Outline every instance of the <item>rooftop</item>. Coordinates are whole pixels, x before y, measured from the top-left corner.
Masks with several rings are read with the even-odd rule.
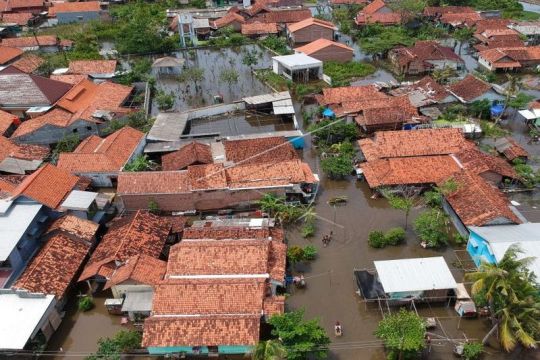
[[[288,25],[287,28],[290,33],[293,33],[304,28],[312,26],[318,26],[337,31],[337,28],[332,22],[310,17],[298,22],[291,24]]]
[[[181,170],[186,168],[191,165],[202,164],[209,164],[213,163],[212,151],[210,145],[199,143],[195,141],[183,146],[180,150],[166,154],[161,157],[162,163],[162,168],[164,171]]]
[[[323,95],[317,98],[320,105],[340,104],[346,102],[372,101],[376,99],[388,99],[387,95],[381,92],[373,85],[368,85],[364,86],[341,87],[331,88],[323,88]]]
[[[226,160],[238,164],[256,164],[272,162],[278,162],[298,159],[299,158],[291,143],[283,137],[266,137],[264,138],[247,139],[237,140],[224,140],[223,144],[225,151]]]
[[[445,47],[434,41],[418,41],[411,47],[403,47],[392,50],[398,54],[400,58],[398,60],[400,64],[405,64],[414,61],[423,61],[421,62],[434,61],[449,60],[463,63],[464,61],[449,47]]]
[[[278,34],[278,28],[277,23],[270,23],[256,22],[248,23],[242,24],[241,29],[241,33],[244,35],[255,35],[274,34]]]
[[[75,61],[70,61],[69,63],[68,74],[80,74],[84,75],[107,74],[114,74],[116,70],[117,62],[116,60],[77,60]]]
[[[37,55],[27,53],[13,63],[12,64],[13,66],[22,71],[29,74],[37,70],[45,61],[43,58]]]
[[[103,289],[107,289],[113,286],[121,284],[126,281],[130,280],[140,284],[151,285],[155,285],[162,281],[165,274],[167,266],[167,262],[153,257],[142,254],[129,257],[121,266],[117,268],[108,280]]]
[[[66,170],[72,173],[82,174],[83,173],[120,171],[132,156],[139,145],[146,135],[138,130],[126,126],[103,139],[93,135],[82,141],[72,153],[61,153],[58,160],[58,167]]]
[[[6,38],[2,39],[1,44],[3,46],[19,48],[28,48],[44,46],[54,46],[58,45],[58,40],[55,36],[51,35],[37,35],[39,36],[18,37],[10,38]]]
[[[307,55],[302,53],[295,53],[297,54],[278,56],[274,56],[273,59],[277,61],[292,70],[303,69],[307,67],[313,67],[322,66],[322,61],[318,60]]]
[[[18,120],[17,116],[7,112],[0,110],[0,136],[2,136],[7,132],[10,127],[14,125],[14,122]]]
[[[73,215],[68,214],[61,217],[53,222],[46,232],[47,235],[60,233],[77,240],[88,243],[92,243],[95,235],[100,225],[89,220],[83,219]]]
[[[2,65],[6,64],[11,61],[22,55],[23,51],[15,47],[10,47],[2,45],[0,45],[0,65]]]
[[[457,284],[447,264],[443,257],[428,257],[424,258],[420,258],[378,261],[373,261],[385,293],[427,291],[432,290],[453,289],[457,289]]]
[[[49,16],[55,16],[59,13],[66,13],[89,12],[100,12],[100,1],[88,1],[86,2],[74,2],[54,3],[49,9]]]
[[[258,14],[250,21],[255,22],[260,22],[271,23],[286,24],[295,23],[312,17],[311,11],[307,8],[299,8],[295,9],[273,9],[269,12],[261,13]]]
[[[0,243],[0,261],[4,261],[7,259],[22,237],[29,229],[30,225],[34,220],[42,208],[42,205],[34,203],[24,202],[18,203],[17,202],[10,204],[8,209],[0,214],[0,232],[2,241]]]
[[[295,47],[295,51],[304,53],[309,56],[310,55],[321,50],[331,46],[341,48],[353,52],[353,49],[348,46],[341,43],[322,38],[320,38],[310,43],[300,47],[296,48]]]
[[[235,22],[237,22],[243,24],[245,21],[244,17],[236,13],[227,13],[226,15],[216,20],[212,23],[212,27],[219,29],[229,25]]]
[[[488,92],[492,89],[492,85],[470,74],[463,79],[455,83],[451,84],[448,88],[449,92],[455,96],[462,102],[467,102],[472,101],[482,95]]]

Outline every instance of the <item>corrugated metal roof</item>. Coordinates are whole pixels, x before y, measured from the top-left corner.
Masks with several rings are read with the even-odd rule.
[[[457,284],[446,263],[443,257],[430,257],[426,258],[420,258],[378,261],[374,262],[380,281],[386,293],[424,291],[442,289],[455,289]]]
[[[147,140],[152,141],[174,141],[179,140],[186,126],[189,117],[189,113],[159,113],[152,127],[147,136]]]
[[[248,104],[253,105],[269,103],[276,101],[282,100],[291,99],[291,94],[287,91],[283,91],[285,92],[279,92],[268,94],[259,95],[250,97],[246,97],[242,99],[242,100]]]
[[[61,208],[73,210],[79,210],[84,211],[88,210],[99,194],[95,192],[82,191],[78,190],[73,190],[64,201],[61,205]]]
[[[286,99],[284,100],[275,101],[271,104],[273,105],[273,110],[275,115],[288,114],[294,114],[295,112],[292,100],[290,99]]]

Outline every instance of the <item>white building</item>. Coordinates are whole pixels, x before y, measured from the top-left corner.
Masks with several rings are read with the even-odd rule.
[[[322,79],[323,73],[323,62],[307,55],[303,53],[296,53],[296,54],[281,56],[277,56],[273,57],[273,72],[286,78],[293,81],[307,82],[311,80],[317,80]]]

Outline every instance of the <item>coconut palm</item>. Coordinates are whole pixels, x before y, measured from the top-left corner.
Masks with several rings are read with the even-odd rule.
[[[266,341],[259,342],[255,350],[252,354],[252,360],[282,360],[286,358],[286,350],[281,341],[277,340],[268,340]]]
[[[284,203],[283,198],[278,197],[274,194],[268,193],[269,194],[265,194],[257,203],[259,207],[260,206],[262,210],[266,212],[271,216],[275,216],[278,211],[284,206]]]

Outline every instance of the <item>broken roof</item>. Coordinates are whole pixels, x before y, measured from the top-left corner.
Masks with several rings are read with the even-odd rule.
[[[458,187],[456,191],[444,197],[448,202],[461,220],[467,226],[482,226],[491,224],[510,223],[519,224],[522,222],[510,208],[510,204],[507,198],[495,187],[491,185],[478,175],[468,171],[462,171],[450,177],[457,183]]]
[[[0,136],[0,163],[7,158],[13,158],[29,160],[38,160],[42,161],[50,152],[49,148],[44,146],[23,144],[18,144],[3,136]]]
[[[348,46],[341,43],[322,38],[320,38],[310,43],[300,47],[294,49],[296,51],[304,53],[309,56],[314,53],[322,50],[328,47],[336,47],[353,52],[353,49]]]
[[[460,151],[466,142],[461,129],[444,128],[442,129],[425,129],[406,131],[384,131],[376,132],[373,138],[362,139],[358,141],[361,150],[367,161],[385,158],[426,156],[433,155],[446,155],[455,153]]]
[[[338,29],[337,28],[332,22],[323,20],[316,18],[311,17],[292,24],[288,24],[287,28],[290,33],[293,33],[304,28],[312,26],[318,26],[322,27],[336,31]]]
[[[0,71],[0,103],[4,106],[45,106],[52,105],[62,97],[71,87],[70,85],[43,77],[35,75],[28,74],[12,66],[8,67]]]
[[[497,151],[502,154],[510,161],[512,161],[517,158],[526,158],[529,156],[528,152],[511,137],[504,137],[495,140],[495,144],[494,145]]]
[[[72,173],[106,172],[119,171],[123,168],[132,156],[145,136],[141,131],[126,126],[103,139],[93,135],[82,141],[72,153],[60,153],[58,161],[58,167],[66,170]]]
[[[435,41],[418,41],[411,47],[405,47],[397,48],[392,51],[398,54],[399,57],[398,62],[403,65],[413,61],[420,61],[424,62],[433,61],[449,60],[463,63],[464,61],[454,52],[452,48],[442,46]]]
[[[491,90],[492,88],[491,84],[488,83],[474,76],[475,75],[468,74],[465,78],[457,82],[452,84],[448,87],[448,91],[458,98],[462,102],[469,102],[483,95]]]

